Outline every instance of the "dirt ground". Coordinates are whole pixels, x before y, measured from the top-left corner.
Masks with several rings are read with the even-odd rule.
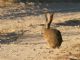
[[[27,6],[24,6],[26,7],[20,6],[21,5],[14,7],[16,6],[11,6],[3,8],[1,6],[0,11],[0,60],[80,60],[80,8],[79,10],[80,4],[78,3],[79,4],[75,4],[69,3],[71,4],[64,4],[64,6],[61,2],[61,4],[45,4],[37,6],[32,3]],[[55,11],[55,13],[53,21],[51,27],[54,28],[55,28],[61,31],[62,36],[63,40],[62,44],[60,48],[54,48],[56,49],[48,48],[47,44],[46,46],[46,42],[43,38],[41,34],[42,34],[42,30],[45,23],[45,17],[43,11],[45,9],[47,9],[49,11]]]

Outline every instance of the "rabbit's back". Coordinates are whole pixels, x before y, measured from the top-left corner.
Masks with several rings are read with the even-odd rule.
[[[43,36],[46,41],[47,39],[47,43],[51,46],[50,47],[56,48],[54,47],[59,47],[61,45],[62,41],[62,37],[60,31],[56,29],[44,29]]]

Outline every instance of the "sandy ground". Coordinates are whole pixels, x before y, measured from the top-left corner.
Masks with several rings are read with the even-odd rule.
[[[0,8],[0,9],[4,14],[1,13],[0,18],[0,44],[1,42],[0,47],[0,60],[80,60],[80,11],[78,11],[79,9],[76,11],[70,11],[70,10],[67,12],[56,12],[54,18],[53,22],[51,26],[53,28],[59,29],[60,30],[62,34],[63,40],[62,44],[60,48],[54,48],[56,49],[48,48],[48,45],[47,47],[46,42],[43,38],[41,34],[42,30],[41,32],[44,22],[45,24],[45,19],[44,14],[36,15],[37,14],[31,15],[33,14],[29,15],[26,15],[25,10],[26,9],[20,10],[18,11],[15,7],[13,10],[16,9],[13,13],[12,8],[10,8],[11,10],[9,11],[8,12],[8,8]],[[69,9],[71,5],[71,8],[73,8],[73,6],[77,8],[75,8],[76,10],[79,5],[80,4],[73,4],[72,6],[72,4],[68,7]],[[61,9],[64,7],[60,7]],[[28,9],[27,11],[29,12]],[[66,4],[65,6],[67,6]],[[57,8],[59,8],[58,6]],[[55,10],[54,8],[53,10]],[[14,39],[15,38],[17,39]]]

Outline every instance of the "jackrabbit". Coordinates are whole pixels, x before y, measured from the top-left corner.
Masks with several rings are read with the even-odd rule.
[[[49,13],[50,17],[49,16],[49,20],[47,16],[48,13],[45,14],[46,20],[46,26],[45,24],[46,28],[43,29],[43,37],[47,42],[49,46],[49,47],[53,48],[57,48],[55,47],[59,48],[63,40],[62,41],[62,36],[60,31],[59,30],[50,28],[51,22],[52,22],[54,13]]]

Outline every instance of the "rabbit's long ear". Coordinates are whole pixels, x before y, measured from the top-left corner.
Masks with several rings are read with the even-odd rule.
[[[51,22],[52,22],[54,13],[50,13],[50,19],[48,23],[48,28],[50,28]]]
[[[51,24],[51,21],[52,23],[54,13],[52,13],[51,12],[50,17],[49,23]]]
[[[48,11],[47,13],[46,11],[45,16],[46,20],[45,25],[46,28],[48,28],[49,18],[48,14],[49,15]]]
[[[47,23],[48,21],[47,12],[46,14],[45,12],[45,17]]]

